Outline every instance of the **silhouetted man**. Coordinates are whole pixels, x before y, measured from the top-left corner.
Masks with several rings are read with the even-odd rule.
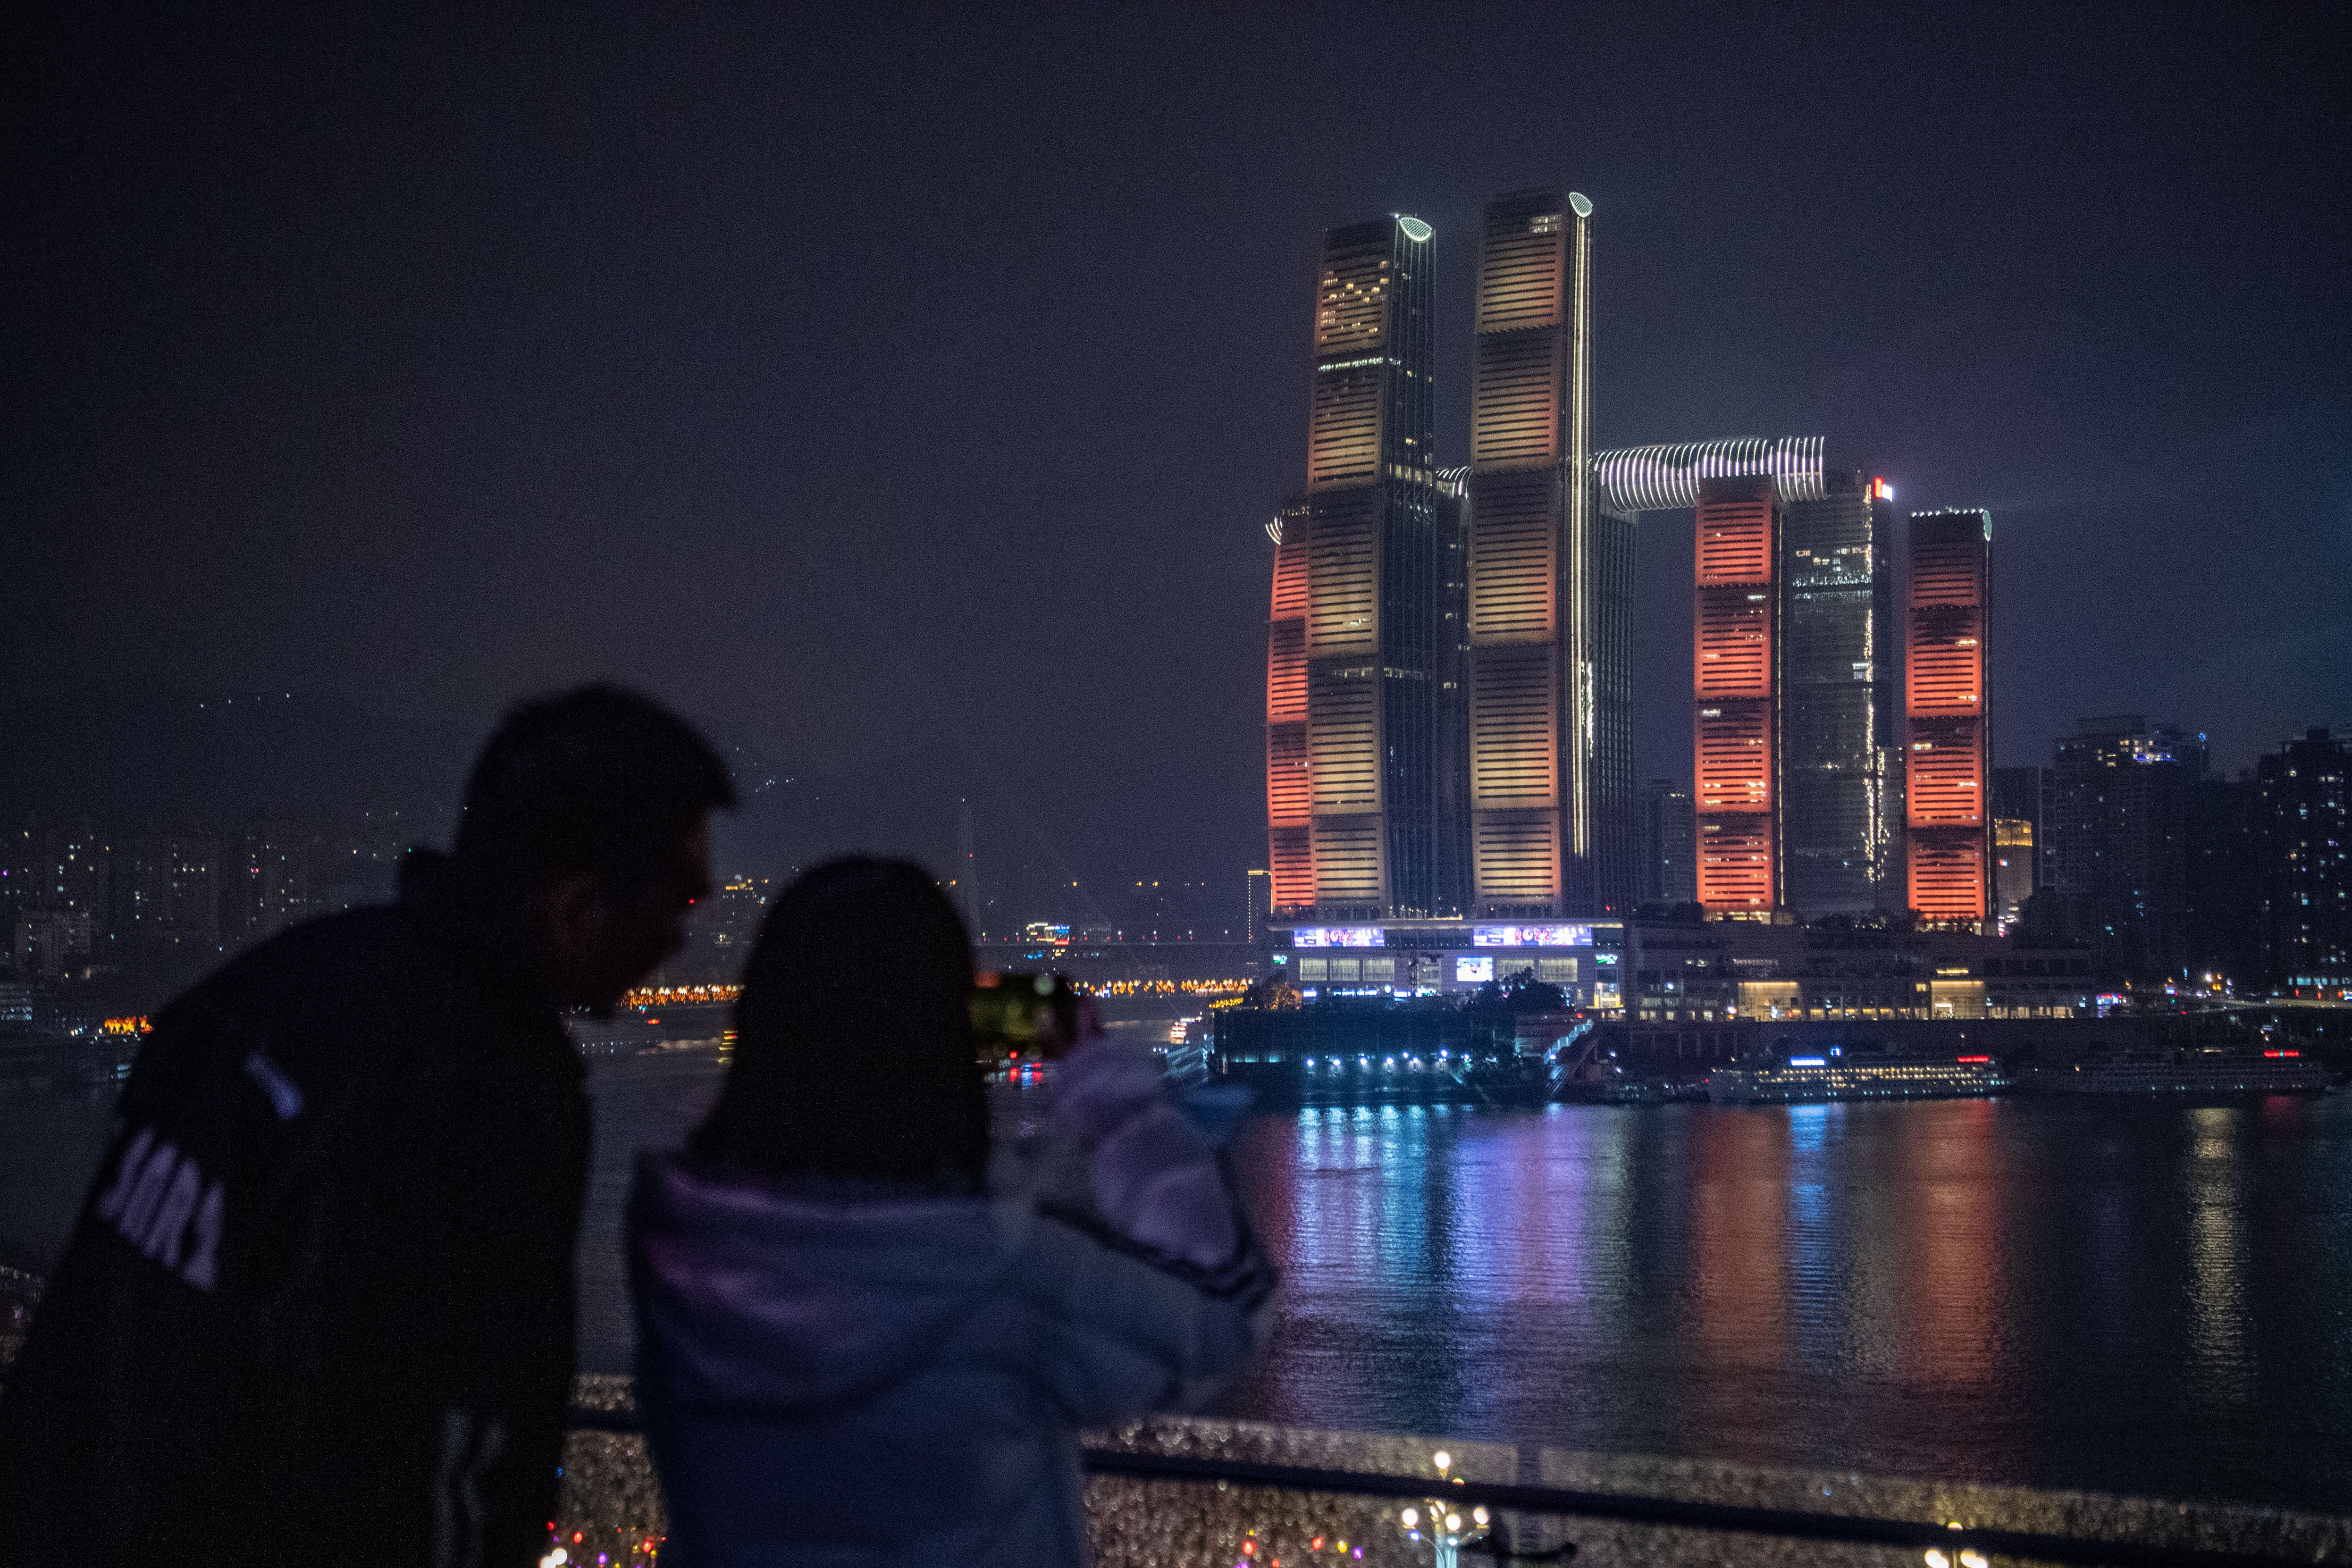
[[[610,1006],[679,946],[688,908],[708,892],[708,812],[734,801],[725,768],[690,727],[645,698],[593,686],[518,708],[477,762],[452,855],[412,852],[396,904],[310,922],[236,960],[163,1010],[124,1092],[114,1138],[0,1404],[0,1513],[18,1556],[84,1568],[167,1563],[433,1564],[433,1568],[520,1568],[546,1549],[574,1359],[574,1248],[589,1160],[590,1111],[561,1009]]]

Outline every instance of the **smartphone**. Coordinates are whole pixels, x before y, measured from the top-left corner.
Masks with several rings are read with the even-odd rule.
[[[1036,1060],[1049,1030],[1064,1043],[1073,1039],[1078,991],[1066,977],[1056,974],[983,972],[976,976],[968,1006],[980,1061],[987,1065]]]

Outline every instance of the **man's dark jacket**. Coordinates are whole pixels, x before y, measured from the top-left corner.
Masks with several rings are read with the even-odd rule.
[[[514,1568],[546,1550],[574,1350],[574,1255],[591,1127],[580,1062],[511,925],[494,916],[454,862],[415,854],[396,904],[330,917],[291,930],[203,982],[161,1015],[126,1087],[110,1149],[0,1403],[0,1513],[26,1560],[77,1564],[348,1563]]]

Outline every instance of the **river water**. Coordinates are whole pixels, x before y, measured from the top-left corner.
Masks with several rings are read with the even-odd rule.
[[[1317,1108],[1251,1117],[1232,1149],[1260,1229],[1286,1275],[1270,1354],[1220,1406],[1223,1413],[1310,1426],[1545,1443],[1587,1448],[2352,1511],[2352,1095],[2195,1106],[2025,1099],[1812,1107]],[[631,1333],[618,1234],[635,1152],[676,1145],[715,1093],[722,1067],[713,1046],[639,1051],[634,1047],[592,1060],[599,1142],[581,1255],[583,1368],[627,1371]],[[39,1269],[61,1239],[106,1124],[103,1107],[16,1092],[0,1099],[0,1261]]]
[[[1548,1443],[1570,1448],[2352,1510],[2352,1095],[2195,1106],[2024,1099],[1785,1107],[1315,1108],[1252,1117],[1232,1147],[1251,1207],[1286,1279],[1269,1355],[1218,1407],[1224,1413],[1308,1426]],[[583,1363],[592,1370],[627,1370],[629,1326],[617,1240],[631,1145],[670,1146],[698,1116],[719,1080],[715,1051],[674,1051],[599,1060],[593,1071],[601,1143],[583,1253]]]

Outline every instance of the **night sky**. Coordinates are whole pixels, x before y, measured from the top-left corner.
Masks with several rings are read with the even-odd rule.
[[[1490,5],[967,13],[671,7],[467,19],[326,8],[159,16],[90,9],[5,40],[5,465],[0,490],[0,810],[167,816],[250,809],[446,812],[478,739],[517,695],[603,675],[642,685],[711,727],[762,789],[723,841],[723,861],[766,869],[852,845],[946,861],[969,796],[985,871],[1017,901],[1056,881],[1205,880],[1232,888],[1263,857],[1262,668],[1271,506],[1303,479],[1312,254],[1325,225],[1401,210],[1436,227],[1442,459],[1464,458],[1475,214],[1499,191],[1557,183],[1593,200],[1598,443],[1821,433],[1912,507],[1986,506],[1996,517],[1996,761],[2039,762],[2078,715],[2136,711],[2206,729],[2228,769],[2308,724],[2352,722],[2352,191],[2341,135],[2352,93],[2352,8],[1730,9]],[[1688,515],[1645,525],[1639,632],[1642,774],[1688,774]]]

